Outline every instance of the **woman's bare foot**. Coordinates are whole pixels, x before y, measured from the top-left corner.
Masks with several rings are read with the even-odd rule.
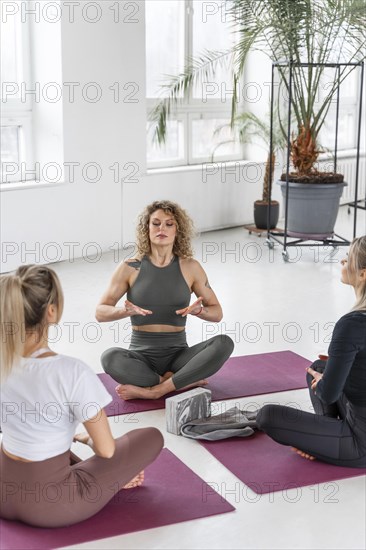
[[[306,453],[305,452],[298,449],[294,447],[292,447],[292,450],[298,454],[300,456],[304,458],[312,461],[317,459],[315,457]]]
[[[203,386],[208,384],[208,381],[204,379],[198,381],[188,385],[180,389],[179,391],[200,386]],[[167,380],[168,380],[172,377],[174,373],[170,371],[168,371],[161,377],[160,384]]]
[[[142,471],[136,476],[128,483],[124,486],[121,488],[125,489],[129,489],[141,486],[144,480],[144,471]]]
[[[171,392],[176,391],[174,384],[170,377],[157,385],[150,387],[142,387],[126,384],[120,384],[114,389],[119,397],[125,400],[134,399],[157,399]],[[208,383],[207,380],[201,380],[181,388],[185,390],[189,388],[205,385]]]
[[[159,386],[149,387],[142,387],[126,384],[120,384],[114,389],[119,397],[125,400],[134,399],[138,398],[139,399],[158,399],[160,396],[159,392],[155,389]]]
[[[161,375],[161,379],[160,383],[161,383],[167,380],[172,377],[174,373],[170,371],[167,371],[162,377]]]

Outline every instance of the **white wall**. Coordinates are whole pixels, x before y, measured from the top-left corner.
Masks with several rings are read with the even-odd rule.
[[[176,201],[188,211],[195,223],[197,230],[201,232],[228,227],[232,227],[248,223],[253,220],[253,202],[261,197],[261,184],[263,177],[264,167],[263,163],[253,163],[234,162],[230,163],[220,163],[197,167],[191,167],[183,172],[178,170],[164,170],[151,172],[143,176],[137,185],[124,184],[123,195],[124,222],[123,231],[125,242],[134,242],[134,222],[145,205],[154,200],[165,199]]]
[[[69,82],[81,84],[75,87],[75,100],[71,101],[66,88],[62,99],[63,122],[63,143],[54,149],[53,160],[48,153],[44,155],[50,135],[45,131],[41,134],[36,153],[36,160],[60,162],[60,152],[64,163],[77,162],[74,180],[69,179],[70,169],[65,172],[66,183],[62,185],[5,191],[1,192],[2,236],[2,271],[7,271],[24,262],[44,262],[68,258],[72,256],[79,257],[83,254],[95,254],[122,240],[122,184],[114,181],[115,172],[109,167],[120,166],[120,180],[127,172],[123,168],[127,162],[133,162],[143,170],[145,155],[143,143],[145,134],[144,65],[138,61],[144,58],[144,21],[141,9],[136,17],[140,21],[131,23],[122,22],[128,12],[121,10],[119,23],[114,22],[114,13],[109,8],[113,2],[101,2],[102,18],[95,24],[86,21],[81,8],[86,2],[75,8],[73,23],[68,11],[62,10],[62,20],[59,24],[43,22],[36,29],[37,37],[33,42],[35,57],[35,77],[44,76],[45,49],[49,46],[47,36],[51,32],[61,32],[62,83]],[[43,120],[57,118],[56,109],[52,114],[50,105],[44,102],[35,109],[35,128],[44,128]],[[138,103],[127,103],[123,101],[132,88],[122,89],[127,82],[134,82],[139,86]],[[102,91],[102,100],[92,103],[84,98],[86,92],[91,100],[94,88],[86,84],[96,82]],[[92,166],[82,175],[89,163],[97,163],[101,176],[98,182],[89,182],[98,174]],[[121,90],[120,100],[116,102],[114,93],[108,88],[117,82]],[[86,15],[89,19],[95,16],[91,9]],[[50,69],[49,78],[55,80],[55,75]],[[45,40],[42,47],[42,35]]]
[[[116,2],[104,1],[99,3],[102,17],[95,24],[87,21],[99,15],[91,9],[83,14],[83,9],[88,2],[81,2],[74,10],[74,21],[63,5],[61,22],[55,23],[40,21],[33,36],[33,49],[35,60],[34,77],[44,82],[59,79],[61,83],[75,83],[75,100],[71,101],[70,87],[64,87],[62,101],[55,105],[44,101],[37,105],[35,111],[35,127],[37,131],[36,160],[41,162],[76,163],[74,181],[70,180],[70,169],[65,170],[65,183],[42,187],[1,191],[2,271],[9,271],[21,263],[60,261],[88,255],[95,257],[101,252],[134,240],[134,226],[137,214],[150,201],[164,198],[180,202],[191,214],[199,231],[239,225],[252,220],[252,202],[261,196],[261,176],[253,169],[237,165],[210,166],[204,172],[198,167],[182,171],[173,170],[146,173],[145,37],[143,2],[135,3],[139,10],[130,17],[131,10],[126,2],[120,2],[119,22],[115,22],[116,12],[110,9]],[[96,89],[87,83],[96,82],[103,94],[98,102],[90,102]],[[120,96],[118,102],[110,89],[118,81]],[[97,163],[101,178],[95,182],[89,182],[97,173],[90,163]],[[119,167],[119,182],[113,181]],[[250,181],[244,181],[245,174],[249,174]]]

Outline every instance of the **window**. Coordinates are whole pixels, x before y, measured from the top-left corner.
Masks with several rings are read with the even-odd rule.
[[[21,20],[21,10],[8,13],[4,11],[1,22],[1,183],[17,182],[27,178],[22,178],[22,167],[30,166],[32,162],[32,103],[30,91],[29,50],[29,40],[28,23]]]
[[[340,86],[339,93],[338,135],[338,141],[337,146],[338,152],[356,149],[357,145],[360,85],[361,72],[360,67],[344,71],[346,75]],[[335,143],[337,113],[336,108],[336,94],[331,103],[325,123],[320,132],[319,140],[326,151],[333,151]],[[320,83],[320,100],[328,92],[336,75],[334,70],[330,73],[325,72],[324,82]]]
[[[146,9],[146,57],[147,103],[148,113],[152,110],[158,99],[164,96],[161,85],[167,82],[165,76],[183,73],[186,60],[200,56],[206,51],[227,51],[233,43],[234,37],[230,23],[226,18],[224,1],[209,2],[202,0],[150,0],[145,3]],[[203,82],[201,86],[197,85],[191,93],[182,98],[168,123],[167,143],[163,147],[153,144],[151,123],[148,121],[147,142],[147,156],[148,168],[196,164],[211,161],[213,151],[215,160],[236,160],[242,158],[242,146],[237,142],[233,142],[229,128],[224,126],[230,122],[231,112],[231,81],[228,67],[219,66],[212,82]],[[224,127],[219,135],[213,136],[216,127]]]

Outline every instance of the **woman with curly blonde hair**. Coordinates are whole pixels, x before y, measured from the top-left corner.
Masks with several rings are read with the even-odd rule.
[[[157,399],[174,390],[208,384],[206,378],[217,372],[232,353],[234,344],[226,334],[217,336],[188,348],[186,339],[185,326],[188,314],[210,322],[219,322],[222,318],[222,309],[202,267],[192,256],[191,240],[194,234],[192,220],[178,204],[164,200],[149,204],[140,216],[137,231],[138,257],[122,262],[117,268],[106,291],[97,306],[96,317],[99,322],[108,322],[131,317],[132,327],[131,343],[128,350],[116,347],[106,350],[101,359],[104,370],[120,384],[116,387],[117,394],[125,400],[134,398]],[[117,302],[127,293],[124,307],[116,307]],[[191,292],[198,298],[190,305]]]

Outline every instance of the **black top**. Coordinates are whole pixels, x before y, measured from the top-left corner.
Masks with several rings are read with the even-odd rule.
[[[164,267],[160,267],[153,265],[146,255],[141,262],[135,262],[128,264],[140,270],[138,276],[134,284],[127,292],[127,299],[141,308],[150,310],[154,313],[144,316],[135,314],[131,320],[132,324],[137,326],[155,324],[160,324],[176,326],[185,326],[187,317],[175,314],[176,310],[182,309],[188,306],[190,302],[191,292],[184,278],[180,268],[179,257],[175,256],[170,264]]]
[[[366,312],[358,311],[354,311],[345,315],[336,323],[329,348],[328,353],[329,357],[327,361],[323,377],[318,383],[316,389],[316,395],[324,402],[328,404],[336,402],[343,391],[347,398],[352,404],[357,406],[366,407]]]

